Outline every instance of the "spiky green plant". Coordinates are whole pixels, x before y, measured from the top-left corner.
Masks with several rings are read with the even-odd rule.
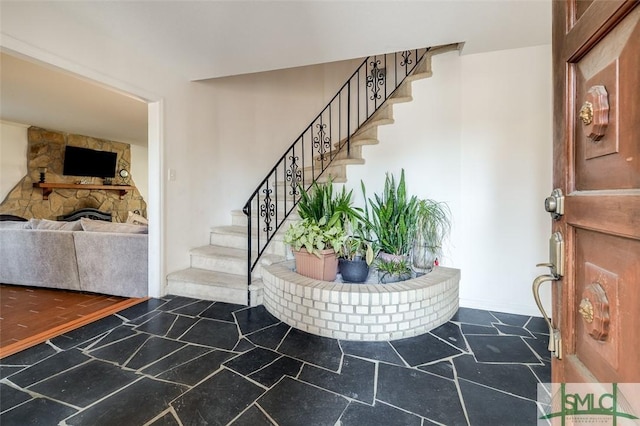
[[[348,222],[353,219],[362,219],[362,209],[352,206],[352,190],[347,192],[343,185],[341,192],[334,194],[332,181],[324,183],[314,182],[308,191],[301,190],[301,198],[298,204],[298,213],[301,219],[308,219],[318,223],[325,217],[326,223],[332,225],[338,220],[341,227],[345,228]]]
[[[374,233],[377,238],[377,245],[380,250],[395,255],[409,255],[412,246],[416,228],[418,201],[416,196],[408,196],[406,189],[404,169],[402,169],[400,179],[396,185],[395,177],[387,172],[382,195],[374,194],[374,199],[367,199],[364,183],[361,183],[364,197],[371,209],[371,213],[365,203],[365,210],[366,222],[370,231]]]

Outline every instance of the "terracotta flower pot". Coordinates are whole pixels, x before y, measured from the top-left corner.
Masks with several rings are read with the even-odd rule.
[[[307,277],[324,281],[334,281],[337,274],[338,264],[338,260],[333,249],[324,250],[320,251],[320,258],[317,256],[308,252],[305,248],[301,248],[301,250],[293,252],[295,258],[296,272],[299,274]]]

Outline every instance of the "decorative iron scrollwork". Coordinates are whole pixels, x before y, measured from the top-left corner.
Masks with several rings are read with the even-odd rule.
[[[313,146],[316,151],[320,154],[320,159],[324,161],[327,159],[326,154],[331,148],[331,137],[327,135],[325,130],[327,125],[322,123],[322,117],[319,124],[317,122],[316,126],[318,129],[317,135],[313,137]]]
[[[271,195],[273,190],[269,188],[265,188],[262,192],[266,195],[260,207],[260,216],[264,219],[265,226],[263,229],[264,232],[270,232],[274,229],[271,224],[272,220],[275,215],[275,205],[272,201]]]
[[[374,60],[370,62],[371,68],[369,76],[368,74],[366,81],[367,87],[371,89],[372,95],[368,98],[371,100],[381,99],[380,88],[384,86],[385,80],[385,74],[384,70],[380,68],[380,60]]]
[[[405,51],[401,53],[401,55],[403,59],[400,63],[400,66],[405,68],[405,75],[409,74],[408,73],[408,66],[412,64],[414,62],[411,58],[412,52],[410,51]]]
[[[289,156],[290,161],[290,165],[286,172],[286,181],[289,182],[290,189],[289,194],[295,196],[300,195],[299,185],[302,180],[302,171],[299,166],[297,162],[300,158],[297,156],[293,156]]]

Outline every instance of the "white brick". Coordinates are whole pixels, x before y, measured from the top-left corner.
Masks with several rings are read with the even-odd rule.
[[[349,315],[348,318],[348,322],[354,324],[358,324],[362,323],[362,317],[359,315]]]
[[[371,300],[371,304],[374,305],[380,305],[381,303],[381,298],[380,293],[372,293],[370,294]]]
[[[316,309],[312,309],[311,307],[308,311],[308,314],[313,317],[315,318],[319,318],[320,316],[320,312]]]
[[[332,335],[333,335],[334,338],[339,339],[347,339],[347,333],[340,331],[333,331]]]
[[[334,314],[334,320],[338,321],[339,322],[343,322],[343,323],[347,321],[347,316],[344,314],[343,314],[338,313]]]
[[[421,303],[419,300],[418,302],[414,302],[410,304],[410,308],[413,312],[421,307]]]
[[[398,328],[399,326],[399,330],[408,330],[410,327],[410,323],[407,321],[399,323]]]
[[[316,334],[316,335],[320,334],[320,329],[318,327],[311,325],[309,326],[307,331],[312,334]]]
[[[360,293],[356,291],[352,291],[351,293],[350,291],[350,301],[349,303],[356,306],[360,304]]]
[[[293,319],[297,321],[303,321],[303,317],[301,313],[295,312],[293,312],[292,315]]]
[[[396,331],[398,329],[398,325],[396,324],[386,324],[385,327],[385,331],[390,332]]]
[[[343,305],[351,303],[350,300],[350,294],[347,292],[341,292],[340,295],[340,301]]]
[[[318,301],[314,301],[313,306],[317,309],[323,311],[327,309],[326,307],[326,303],[324,302]]]
[[[408,303],[408,292],[406,291],[400,293],[400,298],[399,303]]]
[[[405,337],[405,336],[404,332],[401,331],[391,332],[391,339],[399,339]]]
[[[355,326],[351,324],[348,324],[345,323],[341,324],[341,330],[344,331],[348,332],[352,332],[355,330]]]
[[[325,311],[320,311],[320,318],[327,320],[332,320],[333,318],[333,314],[329,312]]]
[[[398,310],[398,306],[396,305],[388,305],[384,307],[385,313],[389,314],[392,313],[396,313]]]
[[[313,301],[310,299],[306,299],[306,298],[302,300],[302,304],[307,307],[313,307]]]
[[[308,286],[304,288],[304,297],[308,299],[311,299],[312,297],[312,287],[311,287]]]
[[[384,306],[386,306],[390,304],[391,302],[390,294],[388,293],[382,293],[381,296],[381,304]]]
[[[359,314],[368,314],[369,312],[369,308],[366,306],[356,306],[355,309],[356,313]]]
[[[384,331],[384,327],[381,325],[372,325],[369,327],[371,332],[376,333],[381,333]]]
[[[348,335],[348,339],[351,340],[362,340],[362,335],[357,333],[349,333]]]
[[[361,325],[357,325],[355,329],[356,329],[356,332],[361,333],[368,333],[369,331],[369,327]]]
[[[370,315],[367,315],[363,316],[363,323],[366,324],[375,324],[377,321],[377,317]]]
[[[327,324],[327,328],[331,330],[339,330],[340,328],[340,324],[336,322],[330,321],[328,321]]]
[[[332,303],[339,304],[341,303],[340,298],[340,293],[336,291],[332,291],[331,293],[330,291],[330,302]]]
[[[284,300],[289,301],[293,300],[292,299],[292,295],[288,293],[285,293],[284,296]]]
[[[332,293],[331,291],[322,289],[322,291],[320,300],[324,302],[328,302],[332,301],[331,295]],[[337,300],[336,302],[333,303],[337,303]]]
[[[397,313],[399,314],[393,314],[391,320],[394,322],[398,322],[403,320],[404,318],[403,314]]]
[[[403,303],[405,304],[400,304],[398,307],[398,311],[401,312],[408,312],[410,307],[411,306],[407,303]]]
[[[351,314],[349,313],[354,313],[354,307],[351,305],[341,305],[340,310],[341,312]]]
[[[302,305],[296,305],[296,311],[302,313],[304,315],[306,315],[308,312],[308,308]],[[293,308],[292,309],[293,311]]]
[[[419,327],[421,323],[421,319],[418,318],[410,321],[410,326],[411,328],[415,328]]]
[[[328,303],[327,306],[327,310],[331,312],[339,312],[340,310],[340,305],[331,303]]]
[[[416,314],[415,311],[410,311],[405,313],[405,318],[407,319],[411,319],[415,318]]]
[[[313,324],[321,328],[327,328],[326,325],[326,321],[321,319],[316,318],[315,320],[314,318],[314,322]]]
[[[391,319],[389,315],[379,315],[378,318],[378,323],[380,324],[384,324],[389,323]]]
[[[370,309],[371,313],[374,314],[381,314],[385,311],[384,310],[382,306],[371,306]]]
[[[400,303],[400,294],[397,292],[392,292],[390,296],[390,303],[394,305],[396,305]]]
[[[321,300],[321,293],[322,295],[321,289],[317,288],[313,288],[312,291],[312,299],[317,300]]]
[[[292,298],[292,302],[298,305],[302,305],[302,298],[299,296],[293,296]]]
[[[371,298],[369,292],[365,293],[364,292],[360,294],[360,304],[363,305],[369,305],[370,303]]]

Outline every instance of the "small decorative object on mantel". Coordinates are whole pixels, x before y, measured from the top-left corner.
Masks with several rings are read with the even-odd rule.
[[[39,172],[39,182],[41,183],[45,183],[45,176],[47,169],[46,167],[40,167],[38,168]]]
[[[103,184],[106,185],[112,185],[113,183],[113,178],[109,177],[105,177],[104,179],[103,177]]]
[[[129,182],[130,175],[128,171],[128,170],[124,169],[124,168],[119,170],[118,174],[121,180],[121,183],[127,185]]]

